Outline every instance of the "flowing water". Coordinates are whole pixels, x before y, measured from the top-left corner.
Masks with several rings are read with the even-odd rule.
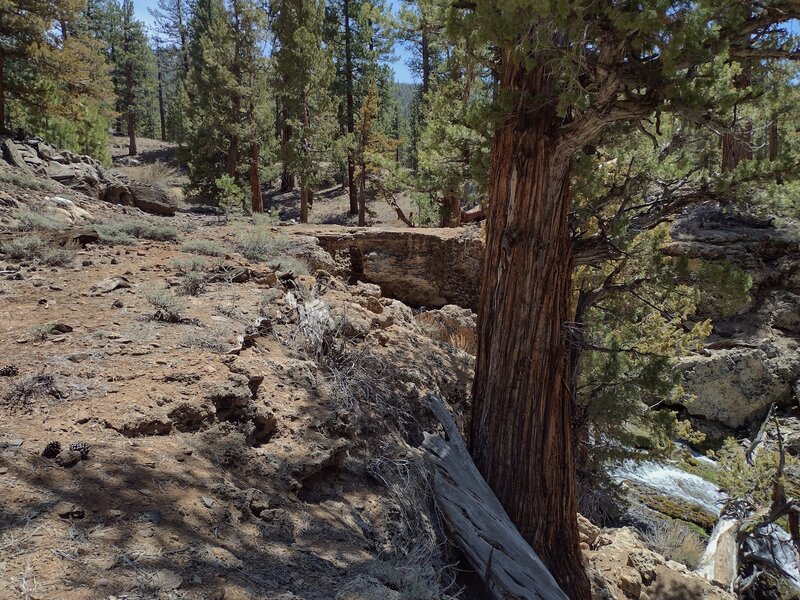
[[[713,514],[719,516],[726,497],[714,484],[696,475],[689,473],[671,464],[652,461],[627,461],[614,468],[611,473],[616,479],[640,484],[655,490],[665,496],[696,504]],[[781,528],[773,525],[764,528],[767,538],[754,549],[759,556],[775,564],[786,574],[787,578],[796,588],[800,589],[800,560],[791,542],[789,534]],[[726,534],[730,536],[735,521],[722,517],[713,531],[704,557],[713,555],[716,548]],[[709,579],[713,578],[713,566],[704,560],[698,572]],[[714,462],[704,456],[702,460]]]

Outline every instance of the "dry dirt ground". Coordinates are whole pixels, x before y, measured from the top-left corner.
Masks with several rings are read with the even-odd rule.
[[[474,358],[474,314],[457,306],[417,313],[368,284],[346,282],[344,270],[308,236],[331,226],[283,227],[265,220],[228,220],[181,211],[173,218],[150,217],[133,208],[101,203],[47,179],[26,177],[5,167],[0,168],[0,244],[33,235],[47,241],[54,219],[67,225],[106,228],[105,241],[58,252],[0,252],[0,600],[247,599],[423,600],[484,599],[485,587],[464,571],[444,531],[430,494],[429,473],[418,448],[424,431],[436,430],[424,400],[430,392],[445,398],[459,421],[466,415]],[[581,534],[600,600],[730,599],[725,593],[647,549],[631,530],[598,530],[584,519]],[[346,198],[333,193],[316,201],[312,220],[334,222],[346,209]],[[168,185],[180,186],[181,171],[147,162],[126,172],[173,178]],[[146,161],[169,160],[169,145],[143,139],[139,144]],[[395,224],[389,205],[377,203],[374,221]],[[248,244],[260,247],[256,263],[241,253]],[[137,236],[108,236],[108,228],[126,228]],[[287,194],[280,216],[291,218],[292,198]]]
[[[235,227],[218,225],[215,218],[183,214],[170,221],[180,232],[179,241],[139,241],[125,246],[92,245],[76,251],[69,265],[49,267],[27,260],[0,262],[0,367],[8,367],[0,381],[0,598],[82,599],[137,598],[348,598],[346,589],[373,586],[411,598],[440,597],[446,582],[436,572],[445,559],[433,511],[420,511],[424,471],[415,449],[424,421],[421,398],[428,390],[445,394],[455,403],[466,399],[472,357],[451,345],[431,339],[407,307],[381,296],[374,286],[349,286],[331,275],[296,275],[249,262],[232,250],[236,242]],[[188,239],[212,239],[228,248],[226,257],[203,259],[219,278],[197,296],[177,295],[184,268],[173,261],[192,257],[180,247]],[[153,317],[166,295],[182,304],[174,323]],[[41,455],[49,442],[60,442],[62,452],[53,459]],[[89,445],[85,458],[68,448],[75,442]],[[236,284],[231,274],[245,271],[249,280]],[[111,212],[110,220],[131,218]]]

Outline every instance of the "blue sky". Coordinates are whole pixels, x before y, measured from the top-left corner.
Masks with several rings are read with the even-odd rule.
[[[395,58],[397,59],[390,63],[395,73],[395,81],[405,83],[419,82],[418,78],[411,73],[406,63],[408,55],[407,51],[402,45],[398,43],[395,48]],[[148,11],[148,8],[156,6],[156,0],[134,0],[134,3],[137,17],[148,25],[152,24],[152,19]],[[390,4],[395,12],[400,8],[401,0],[390,0]]]

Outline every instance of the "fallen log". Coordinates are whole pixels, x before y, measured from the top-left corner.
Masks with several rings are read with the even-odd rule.
[[[475,466],[456,425],[441,399],[429,395],[430,408],[443,427],[447,440],[425,432],[422,447],[435,468],[433,489],[437,504],[453,537],[478,575],[482,578],[493,598],[500,599],[517,598],[527,600],[568,600],[537,554],[522,537]]]

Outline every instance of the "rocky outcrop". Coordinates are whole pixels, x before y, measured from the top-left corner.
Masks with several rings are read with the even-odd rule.
[[[633,529],[625,527],[620,529],[613,529],[597,534],[589,549],[584,549],[584,554],[593,570],[604,580],[607,588],[595,596],[616,600],[671,600],[695,598],[704,598],[710,600],[733,600],[734,596],[710,583],[688,569],[685,565],[666,559],[661,555],[648,549]],[[582,531],[582,543],[587,543]]]
[[[800,374],[800,225],[790,221],[777,222],[712,206],[701,206],[688,211],[674,222],[671,233],[672,241],[665,250],[671,255],[733,266],[746,272],[752,281],[749,297],[732,316],[708,315],[713,318],[713,333],[703,353],[683,359],[679,365],[683,375],[686,394],[681,401],[690,415],[711,419],[730,427],[739,427],[763,417],[771,403],[787,405],[795,401],[795,390]]]
[[[87,196],[115,204],[134,206],[148,213],[169,216],[174,215],[176,209],[175,202],[170,193],[162,187],[133,182],[112,173],[94,158],[65,151],[58,151],[39,138],[30,138],[22,140],[2,138],[2,153],[6,163],[30,176],[37,176],[51,179]]]
[[[327,226],[323,229],[303,228],[298,233],[315,236],[323,248],[342,265],[342,269],[351,281],[362,281],[379,285],[384,295],[401,301],[410,306],[435,308],[450,304],[475,309],[477,303],[483,244],[477,228],[447,229],[400,229],[378,228],[357,229],[343,227]]]

